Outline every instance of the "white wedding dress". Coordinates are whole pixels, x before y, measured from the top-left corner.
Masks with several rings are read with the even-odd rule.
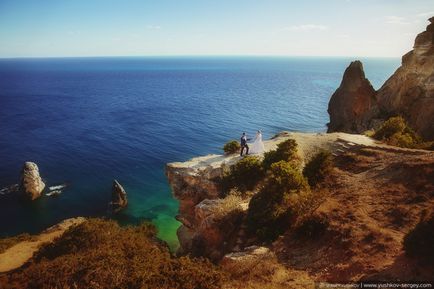
[[[256,132],[256,136],[254,141],[251,145],[249,151],[250,154],[260,154],[264,152],[264,145],[262,139],[262,133],[258,132],[257,134]]]

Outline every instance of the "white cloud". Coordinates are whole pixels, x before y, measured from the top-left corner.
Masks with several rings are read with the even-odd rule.
[[[157,25],[148,25],[147,24],[146,29],[151,30],[160,30],[161,28],[161,26]]]
[[[434,16],[434,11],[429,11],[431,12],[426,12],[417,14],[416,16],[421,17],[429,17],[427,18],[432,17]]]
[[[312,24],[303,24],[301,25],[295,25],[283,28],[284,31],[314,31],[312,30],[323,31],[328,30],[328,27],[324,25]]]
[[[405,25],[410,24],[404,17],[396,16],[386,16],[385,19],[387,24],[392,24]]]
[[[335,36],[338,38],[344,39],[348,39],[350,36],[347,34],[339,34]]]

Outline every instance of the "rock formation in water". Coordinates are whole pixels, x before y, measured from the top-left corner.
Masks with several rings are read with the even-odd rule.
[[[41,196],[41,194],[45,187],[45,184],[42,180],[40,176],[38,167],[35,163],[31,162],[25,162],[21,174],[20,189],[29,199],[34,200]]]
[[[127,206],[128,203],[127,198],[127,193],[117,180],[113,181],[112,193],[112,197],[111,206],[112,210],[114,213],[118,212]]]
[[[372,107],[375,103],[375,91],[368,79],[365,76],[362,63],[359,61],[353,61],[345,71],[340,86],[331,97],[328,108],[328,112],[330,115],[330,123],[328,127],[328,132],[340,131],[344,132],[363,131],[367,129],[367,124]]]
[[[403,116],[414,130],[427,140],[434,140],[434,17],[432,17],[426,30],[418,35],[415,40],[414,49],[402,57],[402,65],[397,70],[383,85],[376,93],[369,88],[370,84],[364,77],[363,70],[358,62],[354,62],[347,68],[341,85],[331,98],[328,111],[330,115],[329,132],[338,131],[360,133],[367,129],[375,128],[379,121],[383,121],[392,116],[399,115]]]

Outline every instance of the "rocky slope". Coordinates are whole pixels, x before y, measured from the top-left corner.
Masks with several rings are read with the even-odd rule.
[[[325,201],[316,211],[311,218],[313,226],[317,228],[311,232],[315,238],[299,238],[295,232],[288,232],[280,239],[274,243],[274,249],[282,262],[290,268],[307,271],[314,280],[340,281],[375,280],[430,280],[434,272],[434,266],[421,263],[417,258],[408,258],[404,252],[403,239],[422,219],[431,214],[434,207],[434,153],[429,151],[402,149],[382,146],[365,146],[355,145],[345,150],[345,152],[335,158],[335,167],[323,186],[329,192]]]
[[[360,133],[367,129],[376,127],[378,123],[394,115],[402,115],[413,129],[427,140],[434,140],[434,17],[432,17],[425,31],[419,34],[416,38],[413,50],[402,56],[402,65],[397,70],[383,85],[376,93],[365,78],[361,63],[356,61],[350,64],[345,72],[341,85],[333,95],[330,101],[328,110],[330,115],[329,132],[341,131],[343,132]]]
[[[257,266],[269,259],[270,254],[276,256],[276,262],[265,266],[277,266],[270,275],[289,276],[298,283],[297,288],[309,287],[312,281],[356,281],[362,279],[408,280],[415,279],[428,280],[434,271],[433,267],[420,265],[417,260],[406,257],[403,248],[403,239],[434,206],[434,152],[397,148],[378,143],[365,136],[342,133],[319,134],[299,133],[283,133],[266,143],[266,151],[274,148],[276,144],[290,137],[298,141],[300,159],[306,161],[321,149],[328,149],[334,154],[334,166],[331,175],[316,189],[327,196],[325,201],[310,218],[314,231],[306,234],[311,237],[300,237],[300,233],[290,230],[271,245],[255,244],[260,247],[251,247],[256,242],[244,239],[242,222],[222,229],[220,223],[215,222],[214,214],[222,203],[215,180],[222,172],[223,168],[237,161],[241,157],[214,155],[196,158],[184,163],[172,163],[167,165],[167,175],[175,197],[180,200],[179,220],[183,223],[178,232],[183,253],[202,254],[216,261],[221,260],[221,265],[230,271],[254,261]],[[247,209],[247,204],[240,203],[241,211]]]
[[[211,155],[194,158],[186,162],[169,163],[166,167],[166,175],[171,186],[174,197],[180,202],[178,219],[182,224],[177,232],[180,243],[180,253],[196,253],[200,255],[205,255],[213,259],[219,259],[227,252],[236,247],[236,240],[239,236],[232,232],[238,228],[231,226],[221,228],[216,225],[214,214],[222,204],[217,179],[222,176],[224,170],[242,158],[235,154],[233,155]],[[277,144],[292,137],[297,141],[299,148],[299,154],[302,160],[309,159],[321,149],[330,150],[336,154],[342,153],[346,146],[358,144],[369,145],[374,144],[373,140],[365,136],[340,133],[325,134],[321,133],[291,133],[283,132],[272,139],[264,142],[266,151],[275,149]],[[240,211],[246,211],[248,207],[248,199],[240,202]]]

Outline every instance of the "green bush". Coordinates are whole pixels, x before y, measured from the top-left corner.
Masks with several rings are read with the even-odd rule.
[[[322,150],[313,157],[306,165],[303,170],[303,174],[308,180],[310,186],[315,186],[319,183],[324,180],[326,176],[330,173],[333,163],[332,158],[332,154],[328,151]]]
[[[155,240],[155,228],[148,224],[137,227],[120,227],[113,221],[97,219],[91,219],[76,227],[70,229],[61,237],[53,243],[43,247],[34,259],[25,267],[0,278],[0,289],[7,285],[11,288],[142,288],[185,288],[189,289],[202,288],[220,288],[224,275],[213,265],[204,259],[193,259],[186,257],[176,258],[171,255],[166,246]]]
[[[297,145],[296,141],[292,139],[288,139],[288,140],[282,142],[277,145],[277,149],[275,150],[269,151],[264,153],[264,157],[263,164],[265,170],[269,169],[273,163],[276,163],[280,161],[289,161],[296,160],[297,158]]]
[[[434,264],[434,215],[431,215],[431,217],[418,223],[416,227],[405,236],[404,241],[404,249],[407,256],[419,259],[420,261],[425,262],[430,264]]]
[[[267,178],[263,187],[257,194],[253,196],[250,202],[247,217],[247,223],[249,232],[256,235],[260,240],[269,241],[273,240],[286,230],[295,219],[307,209],[306,206],[311,199],[311,195],[308,183],[299,170],[294,164],[285,161],[281,161],[271,165],[270,169],[267,174]]]
[[[222,191],[226,193],[233,188],[237,188],[242,192],[254,189],[258,182],[264,178],[264,172],[262,166],[261,160],[256,156],[246,156],[236,163],[229,168],[229,171],[226,171],[223,175],[221,182]]]
[[[223,150],[225,154],[230,154],[239,153],[241,148],[240,144],[239,142],[235,140],[231,140],[224,145]]]
[[[395,117],[392,117],[385,121],[379,129],[373,134],[373,138],[383,141],[391,145],[402,147],[411,148],[415,148],[423,142],[420,136],[417,135],[408,125],[403,117],[399,116]]]

